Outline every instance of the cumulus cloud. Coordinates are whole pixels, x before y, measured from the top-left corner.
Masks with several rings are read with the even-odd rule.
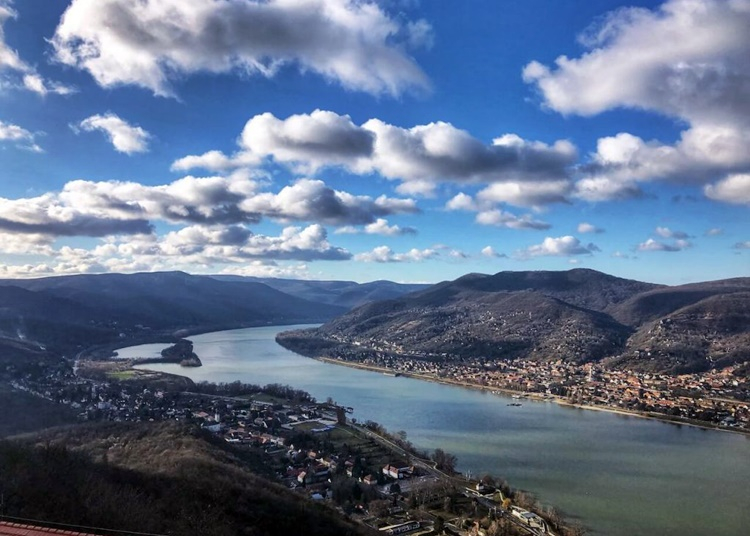
[[[649,239],[644,242],[639,244],[636,248],[639,251],[655,251],[674,252],[678,252],[693,246],[688,240],[682,239],[675,240],[673,243],[667,243],[651,239]]]
[[[238,266],[234,265],[222,269],[218,274],[225,275],[229,275],[276,278],[297,279],[309,279],[310,275],[307,264],[299,263],[286,266],[281,266],[276,261],[253,260],[244,263]]]
[[[494,189],[486,194],[506,202],[523,206],[534,206],[564,201],[570,189],[569,169],[577,157],[576,148],[563,139],[549,145],[541,142],[524,140],[513,134],[503,135],[488,145],[449,123],[437,122],[405,128],[388,124],[378,119],[372,119],[360,125],[354,124],[349,116],[317,110],[309,114],[294,115],[282,120],[268,113],[255,116],[248,121],[239,139],[239,150],[231,156],[215,151],[183,157],[174,163],[172,168],[183,171],[197,166],[216,171],[258,163],[268,159],[287,166],[300,173],[312,173],[323,167],[339,166],[354,174],[367,174],[375,172],[386,178],[400,181],[399,192],[414,195],[429,195],[438,182],[476,183],[498,183]]]
[[[742,250],[746,249],[750,249],[750,240],[748,241],[743,241],[735,243],[733,246],[734,249],[738,249]]]
[[[541,256],[556,256],[565,257],[577,255],[590,255],[595,251],[600,251],[594,244],[585,245],[580,242],[580,240],[570,235],[556,238],[552,237],[546,237],[541,244],[533,245],[525,249],[517,251],[515,254],[516,258],[525,259]]]
[[[689,238],[688,234],[682,231],[678,231],[672,230],[667,227],[657,227],[655,230],[655,234],[663,238],[671,238],[684,240]]]
[[[361,262],[390,263],[413,262],[417,262],[432,259],[440,255],[436,248],[421,249],[414,248],[404,253],[396,253],[389,247],[384,245],[375,248],[371,251],[358,254],[354,256],[354,259]]]
[[[216,273],[216,267],[223,267],[222,272],[277,276],[290,276],[306,270],[305,262],[317,260],[348,260],[352,255],[344,249],[333,246],[328,242],[325,229],[317,224],[306,227],[287,227],[277,236],[255,234],[243,226],[189,226],[160,237],[153,234],[128,237],[109,236],[93,249],[77,248],[66,246],[55,249],[45,243],[46,236],[39,242],[38,251],[27,248],[21,252],[47,255],[49,261],[39,265],[27,264],[14,266],[0,265],[0,273],[15,277],[79,273],[151,271],[169,269],[183,269]]]
[[[34,134],[27,130],[17,125],[11,123],[7,123],[0,120],[0,143],[7,142],[12,144],[20,148],[36,152],[42,152],[41,147],[36,143]]]
[[[482,225],[488,225],[513,229],[545,230],[551,228],[550,224],[542,221],[533,219],[530,215],[517,216],[508,212],[496,209],[479,212],[476,217],[476,222]]]
[[[746,0],[669,0],[654,11],[641,8],[620,9],[609,14],[584,34],[581,41],[589,50],[579,58],[558,57],[553,68],[534,62],[527,65],[523,73],[524,79],[538,88],[546,106],[564,114],[593,115],[619,107],[645,109],[676,118],[690,125],[674,145],[648,141],[627,132],[600,139],[586,182],[579,185],[580,197],[594,201],[631,197],[639,192],[636,182],[660,179],[682,182],[703,183],[723,175],[747,171],[750,167],[750,156],[746,149],[750,140],[750,101],[746,98],[750,80],[750,3]]]
[[[448,201],[445,206],[445,210],[454,211],[460,210],[469,211],[477,211],[475,221],[480,224],[515,229],[525,229],[540,230],[549,229],[551,225],[543,221],[535,219],[529,214],[518,216],[510,212],[495,208],[496,198],[486,195],[481,194],[487,190],[483,190],[478,196],[476,200],[463,192],[458,194]]]
[[[352,226],[343,227],[335,231],[336,234],[357,234],[361,233],[368,234],[389,236],[393,236],[411,234],[416,234],[416,229],[412,227],[401,227],[397,225],[390,225],[386,219],[382,218],[378,218],[375,222],[364,226],[362,229]]]
[[[724,230],[721,228],[711,228],[704,232],[705,236],[718,236],[723,234]]]
[[[553,69],[533,61],[524,68],[523,76],[527,82],[536,84],[548,106],[558,112],[592,115],[617,107],[648,109],[680,118],[738,120],[734,115],[738,110],[744,110],[746,119],[750,114],[750,104],[745,97],[747,78],[750,68],[750,36],[747,31],[750,21],[750,11],[747,0],[669,0],[654,11],[641,8],[625,8],[612,12],[586,31],[582,41],[590,50],[578,59],[559,56]]]
[[[78,127],[83,130],[88,132],[99,131],[105,134],[114,147],[116,151],[130,155],[134,153],[148,152],[148,141],[151,135],[142,128],[138,126],[133,126],[128,123],[113,113],[99,114],[91,116],[81,121]]]
[[[239,207],[244,211],[251,213],[258,213],[283,220],[309,220],[332,224],[352,224],[357,225],[375,223],[375,217],[403,213],[415,213],[419,211],[414,201],[410,199],[397,199],[380,196],[374,199],[368,196],[357,196],[344,192],[331,189],[320,180],[302,179],[295,183],[285,187],[276,194],[270,193],[260,193],[244,200]]]
[[[580,233],[590,233],[599,234],[604,232],[604,230],[592,224],[585,222],[581,222],[577,227],[577,231]]]
[[[504,258],[508,256],[506,255],[498,252],[491,246],[486,246],[481,250],[481,254],[486,257],[493,258]]]
[[[640,198],[644,196],[642,189],[632,180],[628,178],[621,179],[604,176],[594,176],[581,179],[576,182],[574,196],[587,201],[595,202],[621,200],[634,199]]]
[[[264,218],[272,218],[282,222],[329,223],[335,225],[374,225],[371,230],[385,231],[387,224],[379,221],[383,216],[419,212],[413,200],[381,197],[357,196],[329,188],[322,181],[302,180],[286,187],[277,193],[262,191],[257,183],[246,176],[240,174],[227,177],[185,177],[165,185],[148,186],[133,182],[108,181],[102,182],[79,180],[68,182],[60,192],[51,192],[38,197],[14,199],[0,199],[0,231],[53,236],[80,236],[103,237],[111,235],[152,234],[154,222],[161,221],[170,223],[209,226],[229,226],[236,237],[237,225],[257,223]]]
[[[565,180],[558,181],[524,182],[503,182],[491,184],[477,194],[477,199],[484,202],[505,203],[517,206],[540,208],[553,203],[566,203],[568,195],[571,191],[571,184]]]
[[[217,228],[207,228],[203,226],[192,226],[167,234],[159,245],[158,254],[181,257],[184,261],[186,257],[196,257],[200,262],[209,264],[236,261],[247,259],[298,260],[304,261],[323,260],[348,260],[352,255],[344,249],[332,246],[328,241],[326,231],[320,224],[314,224],[304,228],[296,227],[285,227],[279,236],[275,237],[254,234],[243,227]]]
[[[51,40],[57,61],[88,71],[101,86],[136,85],[162,96],[174,96],[173,81],[182,76],[200,72],[274,76],[283,66],[294,65],[304,72],[316,73],[349,89],[376,94],[398,95],[407,90],[430,88],[428,78],[406,51],[406,45],[429,45],[430,25],[424,21],[406,21],[388,14],[375,2],[347,0],[170,0],[144,0],[135,4],[129,0],[72,0]]]
[[[750,205],[750,173],[731,175],[720,181],[715,184],[706,185],[704,188],[704,193],[707,197],[715,200],[733,204],[745,204]]]
[[[84,236],[99,237],[111,234],[147,234],[152,232],[152,226],[143,218],[121,218],[86,213],[60,203],[57,196],[50,194],[36,197],[12,200],[0,197],[0,230],[8,232],[30,235],[71,236]]]

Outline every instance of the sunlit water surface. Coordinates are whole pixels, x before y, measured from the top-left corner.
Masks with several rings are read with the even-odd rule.
[[[149,369],[185,375],[196,381],[229,382],[238,380],[256,384],[281,383],[305,390],[320,400],[331,397],[340,404],[354,407],[356,419],[377,421],[392,431],[407,430],[408,438],[420,449],[442,448],[458,457],[460,470],[475,475],[490,473],[506,478],[512,486],[533,491],[542,502],[555,505],[572,518],[577,518],[595,534],[622,536],[646,535],[677,536],[737,536],[750,534],[750,437],[597,411],[568,408],[549,402],[524,401],[521,407],[508,406],[510,397],[324,363],[295,354],[274,343],[276,333],[296,326],[274,326],[211,333],[190,337],[203,364],[201,368],[184,368],[177,365],[147,365]],[[119,350],[120,357],[157,357],[164,344],[151,344]]]

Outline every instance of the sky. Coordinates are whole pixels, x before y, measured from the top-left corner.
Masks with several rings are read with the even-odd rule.
[[[190,273],[365,281],[436,282],[475,272],[588,268],[631,279],[672,284],[750,275],[750,0],[703,0],[566,2],[538,0],[520,2],[427,0],[0,0],[0,278],[28,278],[70,274],[182,270]]]

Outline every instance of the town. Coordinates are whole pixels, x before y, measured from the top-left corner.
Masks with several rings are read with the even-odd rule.
[[[415,449],[403,431],[392,434],[373,421],[358,422],[348,416],[352,409],[337,405],[332,399],[319,403],[303,391],[277,384],[262,387],[235,382],[230,384],[194,384],[188,391],[178,377],[129,368],[132,361],[77,362],[74,368],[62,363],[15,377],[10,383],[14,389],[71,408],[82,422],[110,421],[123,422],[175,421],[197,426],[234,448],[249,449],[260,454],[276,480],[313,500],[333,505],[344,515],[379,533],[426,535],[436,534],[477,535],[552,534],[577,535],[586,533],[580,525],[568,525],[556,509],[539,505],[530,494],[512,488],[503,480],[487,475],[472,481],[455,472],[455,457],[438,449],[432,454]]]
[[[386,348],[378,341],[351,340],[347,338],[339,341],[367,351],[353,353],[340,352],[325,360],[343,364],[469,387],[508,392],[538,399],[553,400],[561,403],[630,413],[677,422],[749,432],[750,428],[750,384],[740,372],[748,367],[748,362],[733,365],[723,369],[688,374],[674,375],[608,368],[599,363],[578,364],[559,360],[540,361],[525,359],[509,361],[487,360],[479,358],[463,358],[447,355],[415,355],[400,349]]]

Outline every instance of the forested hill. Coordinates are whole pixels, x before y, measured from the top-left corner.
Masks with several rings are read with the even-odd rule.
[[[265,477],[271,470],[249,450],[233,450],[224,442],[196,429],[172,423],[155,423],[103,423],[44,431],[40,435],[14,441],[0,441],[0,495],[4,496],[3,515],[138,533],[213,536],[269,536],[299,534],[314,536],[355,536],[369,532],[345,519],[329,506],[317,504]]]
[[[322,322],[346,311],[345,307],[313,302],[286,294],[257,282],[220,281],[206,276],[195,276],[180,272],[85,275],[24,280],[0,280],[0,337],[29,341],[50,349],[68,352],[78,347],[118,340],[126,342],[158,333],[208,331],[258,325]]]
[[[502,272],[492,275],[472,274],[396,299],[367,304],[329,322],[318,329],[282,335],[278,340],[286,346],[305,355],[365,355],[369,352],[408,358],[443,360],[478,358],[493,360],[524,358],[578,362],[607,360],[607,364],[673,372],[705,369],[750,359],[750,277],[672,287],[619,278],[591,270],[577,269],[563,272]]]

